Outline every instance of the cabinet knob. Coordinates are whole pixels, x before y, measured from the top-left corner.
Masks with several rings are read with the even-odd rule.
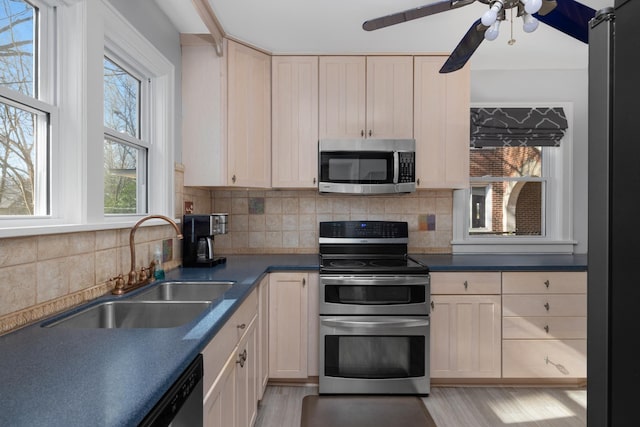
[[[550,283],[550,281],[549,280],[545,280],[544,283],[547,289],[548,287],[549,289]]]
[[[314,186],[316,183],[316,179],[314,176],[313,181]]]
[[[369,130],[368,135],[370,138],[372,135],[372,130]]]
[[[361,137],[364,137],[364,130],[361,130]]]
[[[244,323],[237,325],[237,328],[243,330],[246,328],[246,324]]]
[[[236,180],[236,176],[235,173],[232,177],[232,183],[234,183],[235,185]]]
[[[432,300],[430,304],[432,311],[435,307],[434,303]]]
[[[304,287],[306,284],[306,280],[304,277],[302,280],[302,286]]]
[[[548,302],[544,304],[545,309],[548,311],[549,311],[550,307],[549,303]]]
[[[550,326],[546,325],[545,324],[544,329],[546,332],[547,333],[549,333],[549,327]]]
[[[468,281],[465,280],[463,284],[466,291],[468,288]]]
[[[420,179],[418,178],[416,182],[416,185],[419,186],[420,186]]]

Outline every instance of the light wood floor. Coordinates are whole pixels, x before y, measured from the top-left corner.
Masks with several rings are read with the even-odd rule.
[[[586,389],[546,388],[490,387],[432,387],[430,395],[423,400],[438,427],[586,427]],[[301,406],[303,397],[310,394],[317,394],[317,386],[273,386],[269,385],[260,405],[255,427],[300,427]]]

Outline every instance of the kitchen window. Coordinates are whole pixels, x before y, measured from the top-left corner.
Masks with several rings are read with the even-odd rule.
[[[473,106],[471,111],[470,184],[468,189],[454,191],[454,227],[452,247],[454,253],[549,252],[571,253],[573,249],[571,220],[572,202],[571,192],[572,168],[571,159],[572,138],[571,129],[572,109],[570,104],[557,105],[523,106]]]
[[[104,214],[131,214],[146,213],[147,189],[146,181],[147,155],[149,147],[146,114],[148,103],[146,97],[149,78],[135,76],[134,72],[105,55],[104,62],[104,124],[105,128],[104,145]]]
[[[0,115],[0,161],[4,162],[0,171],[0,238],[127,227],[149,212],[174,216],[174,195],[175,83],[175,66],[112,6],[110,0],[71,1],[30,0],[0,0],[0,54]]]
[[[52,102],[52,80],[44,77],[53,73],[46,38],[53,26],[51,9],[34,1],[0,0],[0,218],[7,219],[45,217],[50,214],[51,162],[50,154],[52,139],[51,129],[56,116],[56,109]]]

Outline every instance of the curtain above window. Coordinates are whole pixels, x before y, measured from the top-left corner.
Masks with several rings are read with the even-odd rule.
[[[514,146],[559,146],[568,126],[566,116],[562,107],[547,108],[539,107],[537,108],[471,108],[470,133],[470,144],[471,148]]]

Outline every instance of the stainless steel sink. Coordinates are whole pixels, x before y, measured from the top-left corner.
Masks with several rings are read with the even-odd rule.
[[[44,326],[49,327],[76,328],[171,328],[183,325],[194,319],[213,304],[209,301],[188,302],[182,301],[133,301],[127,300],[106,302],[85,309],[77,313]]]
[[[172,281],[160,283],[160,284],[138,294],[132,296],[129,300],[146,301],[214,301],[222,297],[225,291],[229,289],[233,286],[234,282],[228,281],[222,282]]]

